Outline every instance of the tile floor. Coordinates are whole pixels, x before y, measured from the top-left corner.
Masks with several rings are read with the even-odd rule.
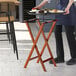
[[[3,38],[4,40],[8,38],[7,37],[6,35],[0,35],[0,76],[75,76],[76,72],[76,65],[71,66],[67,66],[66,63],[58,64],[57,63],[57,67],[55,67],[51,64],[47,63],[49,62],[44,63],[46,67],[47,71],[48,72],[44,72],[42,68],[40,62],[39,64],[37,63],[36,62],[37,59],[30,61],[27,68],[25,70],[24,65],[29,53],[32,46],[32,42],[30,37],[29,34],[29,33],[25,24],[26,23],[15,22],[15,26],[16,34],[18,49],[19,55],[19,60],[16,59],[16,55],[13,53],[13,49],[11,43],[10,45],[8,41],[1,41]],[[63,34],[64,47],[65,53],[65,61],[67,61],[70,57],[69,49],[65,33],[63,31],[62,35]],[[52,51],[54,58],[56,55],[55,46],[55,42],[54,33],[52,33],[52,35],[49,41],[50,46],[52,50]],[[40,37],[37,45],[38,45],[39,50],[41,50],[42,46],[41,45],[43,45],[44,41],[42,35]],[[32,28],[34,36],[35,38],[38,29],[34,25],[30,28]],[[44,53],[42,57],[42,58],[46,58],[50,56],[49,55],[47,51],[47,48],[46,48]],[[4,25],[0,25],[0,30],[5,29],[5,26]],[[33,56],[36,55],[36,51],[35,53],[34,51]],[[32,22],[31,24],[33,24]],[[47,36],[47,33],[46,34]],[[40,44],[39,43],[40,41]]]

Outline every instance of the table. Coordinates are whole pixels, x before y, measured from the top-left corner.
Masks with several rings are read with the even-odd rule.
[[[20,3],[19,1],[15,0],[0,0],[0,3],[13,3],[17,5],[21,4]]]
[[[15,0],[0,0],[0,4],[5,3],[7,3],[8,5],[8,12],[10,12],[10,10],[9,5],[11,4],[15,5],[19,5],[21,3],[19,1]],[[4,8],[5,8],[5,7],[4,6]]]
[[[40,61],[41,64],[44,71],[46,72],[47,71],[45,67],[44,63],[50,60],[52,60],[52,61],[55,67],[56,65],[56,64],[53,57],[50,47],[48,43],[50,37],[55,26],[57,20],[56,19],[44,22],[40,23],[40,21],[37,17],[36,19],[30,19],[25,21],[27,27],[33,43],[33,45],[30,52],[28,57],[25,63],[24,68],[26,68],[30,60],[32,60],[36,58],[38,58],[37,63]],[[33,35],[29,26],[29,22],[33,22],[31,21],[36,21],[37,22],[39,26],[39,30],[37,35],[35,40],[33,36]],[[39,38],[41,33],[42,33],[43,37],[45,41],[44,45],[40,53],[39,52],[37,45],[37,42]],[[43,29],[44,25],[48,23],[52,23],[52,25],[49,32],[47,38],[45,35]],[[44,51],[45,47],[49,48],[48,49],[49,55],[50,53],[50,58],[46,59],[47,60],[42,60],[42,58],[41,57]],[[34,48],[35,48],[38,56],[31,58],[33,51],[34,53]]]

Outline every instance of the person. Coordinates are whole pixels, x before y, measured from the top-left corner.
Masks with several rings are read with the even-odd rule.
[[[65,31],[66,33],[69,46],[70,49],[71,59],[65,63],[68,65],[72,65],[76,64],[76,42],[74,32],[75,32],[76,18],[76,9],[74,5],[74,1],[72,0],[60,0],[57,6],[57,9],[62,10],[66,11],[65,12],[64,14],[56,14],[56,19],[58,19],[55,30],[56,45],[56,47],[57,57],[55,58],[54,59],[56,63],[63,63],[64,61],[64,51],[63,47],[62,34],[61,35],[62,31],[62,27],[64,26],[65,27]],[[52,0],[43,0],[40,4],[33,8],[39,9],[42,8],[45,4],[51,1]],[[52,63],[52,61],[49,62]]]

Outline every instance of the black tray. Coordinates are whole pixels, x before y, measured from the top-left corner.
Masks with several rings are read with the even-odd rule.
[[[66,12],[62,12],[56,13],[46,11],[48,12],[46,13],[40,13],[27,11],[28,14],[31,15],[43,15],[54,14],[62,14]]]

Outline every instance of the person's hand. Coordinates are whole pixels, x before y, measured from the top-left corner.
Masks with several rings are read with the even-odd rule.
[[[34,10],[36,9],[38,10],[40,9],[35,7],[31,9]]]
[[[48,0],[43,0],[40,4],[33,8],[39,9],[43,7],[47,2],[48,4]]]
[[[65,8],[64,12],[65,11],[64,15],[66,15],[70,13],[70,12],[68,8]]]
[[[42,7],[39,6],[37,6],[33,8],[31,9],[40,9]]]

